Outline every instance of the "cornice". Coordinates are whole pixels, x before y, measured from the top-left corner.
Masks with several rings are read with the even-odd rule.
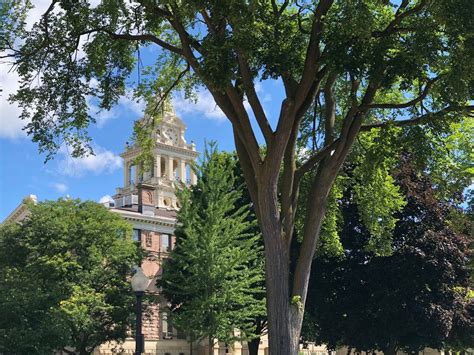
[[[154,151],[155,154],[160,153],[161,151],[178,153],[187,156],[191,158],[196,158],[199,156],[199,152],[194,150],[189,149],[184,147],[174,146],[159,142],[157,142]],[[142,148],[137,147],[133,147],[128,149],[124,152],[119,155],[123,158],[127,158],[135,156],[139,154]]]
[[[124,210],[116,208],[112,208],[111,211],[120,214],[124,219],[135,222],[139,222],[156,225],[173,228],[176,226],[176,220],[173,218],[162,217],[156,216],[147,216],[137,212]]]

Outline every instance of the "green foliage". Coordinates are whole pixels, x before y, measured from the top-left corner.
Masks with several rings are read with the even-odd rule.
[[[182,207],[178,213],[178,227],[176,231],[176,245],[169,260],[164,266],[163,276],[159,284],[163,289],[163,293],[172,305],[171,319],[174,326],[191,336],[194,340],[208,337],[229,343],[237,338],[232,332],[236,328],[241,331],[241,338],[250,339],[256,336],[253,319],[265,314],[265,303],[262,286],[263,275],[262,250],[257,243],[259,236],[253,232],[254,222],[248,220],[249,209],[247,205],[241,206],[237,204],[242,195],[242,188],[235,189],[235,177],[232,173],[236,163],[229,155],[217,153],[216,146],[212,145],[205,151],[202,163],[197,167],[198,183],[191,188],[183,187],[177,194]]]
[[[328,197],[328,201],[320,235],[320,244],[317,251],[317,256],[336,257],[343,255],[343,247],[340,241],[339,233],[341,218],[338,202],[342,196],[345,179],[343,176],[339,176],[331,189]]]
[[[396,222],[394,214],[402,209],[405,204],[404,198],[390,173],[395,165],[397,158],[397,149],[392,138],[401,130],[396,128],[388,128],[383,130],[375,131],[361,137],[360,147],[365,150],[364,154],[356,158],[356,167],[353,172],[355,184],[353,188],[356,202],[358,206],[363,223],[371,233],[371,239],[366,248],[371,251],[381,255],[389,255],[392,249],[390,236]]]
[[[316,95],[312,137],[314,152],[334,139],[339,139],[334,155],[326,156],[315,170],[303,177],[300,198],[304,206],[285,206],[286,230],[293,230],[291,208],[296,209],[296,231],[304,230],[308,187],[320,183],[327,194],[362,125],[374,123],[383,125],[392,120],[396,126],[404,119],[423,128],[405,126],[402,132],[392,128],[377,134],[371,133],[362,138],[353,161],[357,162],[354,193],[361,211],[360,217],[371,231],[371,241],[366,247],[382,255],[390,254],[390,234],[395,222],[393,213],[403,207],[403,201],[390,175],[396,157],[401,153],[421,151],[428,154],[419,155],[420,171],[439,176],[439,184],[443,186],[443,180],[464,181],[468,171],[459,165],[453,174],[443,172],[445,154],[431,159],[430,147],[454,144],[449,139],[450,124],[471,118],[474,89],[474,2],[470,0],[444,0],[382,1],[378,0],[262,1],[147,0],[131,3],[127,0],[104,0],[95,8],[86,1],[58,0],[47,14],[29,31],[24,31],[20,21],[6,19],[8,36],[19,44],[7,51],[14,59],[21,81],[20,90],[11,99],[21,105],[23,119],[31,119],[25,129],[42,151],[52,154],[64,143],[72,146],[73,156],[88,154],[91,150],[87,129],[94,121],[87,108],[87,98],[97,99],[101,108],[109,109],[125,91],[126,82],[139,60],[140,46],[158,45],[157,60],[146,68],[138,67],[141,75],[134,94],[147,100],[149,109],[155,97],[181,88],[189,98],[199,84],[210,90],[217,103],[229,117],[242,146],[238,145],[239,157],[251,160],[245,162],[246,178],[256,177],[251,191],[266,191],[264,201],[276,201],[273,192],[286,199],[296,188],[281,191],[281,186],[291,185],[292,176],[283,185],[272,178],[270,189],[261,189],[267,182],[261,176],[277,176],[287,141],[290,149],[284,160],[284,171],[293,176],[295,162],[291,149],[296,137],[301,136],[299,121]],[[285,91],[280,118],[260,117],[259,124],[264,128],[267,121],[274,123],[275,131],[264,134],[268,142],[268,155],[261,155],[245,110],[244,99],[251,99],[256,81],[273,78]],[[338,218],[333,204],[339,191],[335,188],[331,193],[321,246],[341,252],[337,240]],[[335,74],[336,80],[332,94],[335,105],[334,116],[319,96]],[[18,3],[8,1],[0,14],[4,17],[23,16],[25,0]],[[145,133],[138,130],[134,136],[148,150],[153,143]],[[465,151],[471,144],[461,136],[456,140],[455,149]],[[270,218],[275,229],[280,222],[278,202],[274,202],[275,213]],[[454,190],[439,190],[444,199]],[[307,280],[307,275],[298,275],[296,279]],[[324,209],[325,200],[314,209]],[[78,55],[80,48],[85,52],[84,58]],[[138,165],[147,165],[150,161],[146,159]],[[262,208],[254,195],[255,205]],[[454,156],[455,166],[461,160]],[[316,232],[309,239],[319,237]]]
[[[315,9],[321,2],[301,1],[295,2],[243,1],[144,1],[132,3],[126,0],[104,1],[94,7],[87,1],[56,1],[49,12],[29,31],[24,30],[24,20],[31,6],[29,0],[1,2],[0,13],[2,22],[0,47],[13,57],[22,81],[21,89],[13,98],[24,109],[22,117],[33,119],[26,129],[43,152],[55,153],[62,142],[72,145],[74,156],[89,153],[87,127],[95,122],[87,109],[87,98],[98,98],[100,108],[108,109],[124,94],[127,81],[137,65],[136,95],[151,104],[155,98],[173,90],[183,90],[189,98],[200,84],[220,92],[229,83],[242,80],[236,52],[245,52],[253,79],[283,78],[301,81]],[[446,103],[463,105],[472,98],[474,63],[472,59],[474,48],[472,13],[474,6],[470,0],[442,1],[409,1],[403,10],[398,3],[385,1],[335,0],[322,20],[320,65],[340,73],[337,96],[339,122],[350,98],[350,77],[357,77],[361,83],[358,97],[366,87],[369,76],[377,76],[381,94],[404,100],[419,94],[421,84],[438,75],[438,80],[424,106],[433,110],[444,107]],[[187,33],[199,70],[188,67],[190,59],[178,51],[182,46],[176,23]],[[140,62],[140,48],[152,45],[164,46],[152,63],[145,66]],[[385,113],[392,112],[399,117],[411,117],[418,113],[411,107],[398,110],[379,110]],[[384,32],[398,14],[409,11],[390,31]],[[216,30],[212,31],[204,26],[203,13],[209,14],[208,23]],[[175,23],[163,11],[172,13]],[[383,73],[376,70],[383,63]],[[81,49],[85,57],[77,55]],[[415,11],[421,5],[423,10]]]
[[[371,232],[361,221],[359,208],[352,191],[353,185],[348,185],[340,202],[343,225],[340,235],[346,258],[323,257],[317,260],[312,272],[307,304],[305,335],[306,339],[326,344],[332,349],[344,345],[360,351],[385,351],[394,348],[408,352],[430,347],[439,349],[453,347],[465,349],[473,346],[474,338],[473,298],[469,298],[469,252],[465,236],[451,229],[447,220],[453,206],[436,199],[430,180],[419,175],[405,158],[397,170],[396,181],[407,202],[401,211],[396,212],[397,222],[392,232],[393,252],[390,256],[378,256],[367,248],[372,239]]]
[[[131,226],[120,217],[97,203],[63,199],[29,206],[29,216],[19,225],[3,225],[0,229],[0,314],[0,352],[12,354],[47,353],[70,345],[83,353],[89,353],[97,346],[109,340],[124,340],[131,321],[133,298],[128,278],[132,266],[138,264],[141,258],[138,246],[131,239]]]

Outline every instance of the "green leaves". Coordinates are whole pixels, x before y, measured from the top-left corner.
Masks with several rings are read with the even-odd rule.
[[[178,191],[178,197],[182,207],[178,214],[178,227],[176,231],[176,245],[171,254],[170,260],[164,265],[163,279],[159,282],[166,297],[172,304],[171,318],[174,325],[195,340],[209,337],[228,342],[235,340],[237,336],[232,333],[237,327],[241,331],[239,338],[250,339],[256,335],[253,320],[258,316],[265,315],[265,303],[261,286],[263,278],[262,250],[257,243],[258,236],[252,230],[254,221],[248,221],[249,206],[239,206],[238,202],[242,195],[241,187],[236,186],[236,178],[233,174],[236,162],[229,154],[218,154],[215,145],[211,145],[204,153],[203,160],[197,168],[198,182],[191,188],[184,188]]]
[[[57,200],[29,206],[29,215],[21,225],[5,225],[0,228],[0,312],[5,317],[0,317],[0,351],[13,354],[28,353],[46,353],[67,346],[72,346],[79,350],[89,352],[98,345],[110,340],[121,340],[125,338],[133,310],[133,295],[127,278],[132,266],[141,262],[138,248],[131,239],[130,225],[104,207],[93,202],[81,202],[77,200]]]
[[[390,255],[392,250],[391,245],[391,234],[396,222],[395,213],[399,211],[406,203],[395,182],[394,178],[390,175],[395,166],[398,159],[397,148],[394,144],[396,135],[401,129],[390,127],[379,131],[373,131],[361,137],[360,147],[365,152],[355,160],[356,167],[353,172],[355,200],[358,206],[362,221],[371,234],[371,239],[367,246],[368,250],[380,255]]]
[[[397,221],[390,238],[393,242],[393,252],[388,256],[377,255],[367,249],[374,238],[361,219],[352,189],[353,185],[348,185],[340,204],[344,227],[340,234],[346,258],[323,257],[318,259],[313,267],[308,295],[306,327],[308,339],[326,344],[332,349],[343,344],[361,351],[385,350],[391,345],[408,352],[421,350],[426,347],[447,348],[449,343],[461,348],[468,348],[472,342],[473,318],[468,315],[473,303],[464,298],[467,294],[465,286],[469,284],[469,250],[465,236],[452,230],[448,218],[454,206],[437,199],[434,194],[435,188],[426,176],[419,175],[411,160],[405,156],[399,164],[395,177],[407,203],[396,215]],[[457,220],[466,223],[469,216],[463,212]]]

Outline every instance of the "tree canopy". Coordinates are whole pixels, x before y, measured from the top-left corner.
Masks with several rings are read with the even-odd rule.
[[[209,339],[209,355],[213,352],[214,339],[229,343],[235,340],[250,340],[261,335],[256,330],[255,318],[265,316],[265,302],[262,284],[264,277],[263,271],[262,248],[258,243],[258,236],[255,232],[255,220],[249,220],[249,205],[237,205],[242,196],[242,186],[236,186],[236,178],[233,173],[236,162],[230,155],[218,153],[212,144],[205,152],[201,163],[197,168],[198,181],[195,186],[181,188],[177,193],[181,206],[177,216],[176,244],[170,255],[170,259],[164,264],[162,279],[158,281],[164,295],[171,304],[171,320],[174,326],[188,334],[192,340]],[[239,334],[233,333],[238,328]]]
[[[74,354],[90,354],[96,346],[108,341],[124,341],[133,319],[134,296],[128,279],[133,265],[139,265],[141,257],[139,247],[131,240],[131,226],[119,216],[110,212],[101,204],[62,199],[29,205],[29,216],[20,224],[9,224],[0,226],[0,352],[7,354],[44,354],[59,350]]]
[[[466,236],[454,230],[450,223],[453,207],[435,196],[435,189],[428,178],[420,176],[406,156],[399,166],[395,181],[408,202],[397,214],[397,222],[392,233],[393,253],[389,256],[378,256],[368,248],[370,241],[370,230],[362,222],[353,187],[348,185],[337,203],[343,218],[340,235],[344,252],[340,255],[323,255],[316,261],[311,277],[307,308],[305,333],[310,339],[327,344],[332,348],[344,345],[357,351],[371,351],[378,350],[392,355],[396,350],[419,351],[426,347],[445,349],[453,347],[466,349],[473,346],[474,315],[472,311],[474,300],[469,291],[468,245]]]
[[[125,91],[127,79],[138,62],[140,46],[151,45],[161,48],[154,63],[144,69],[136,94],[148,100],[147,114],[152,127],[159,106],[172,90],[183,90],[191,97],[197,85],[204,85],[232,124],[236,148],[265,243],[266,273],[270,345],[276,354],[296,353],[312,261],[318,246],[331,188],[359,133],[387,127],[433,126],[436,132],[473,114],[474,52],[474,3],[469,0],[326,0],[312,1],[270,0],[189,1],[177,0],[104,0],[94,7],[87,1],[53,0],[42,18],[29,30],[24,29],[24,18],[29,1],[2,1],[0,12],[2,23],[0,46],[6,58],[12,58],[21,79],[21,88],[12,98],[24,109],[21,117],[31,119],[25,129],[44,152],[55,152],[64,141],[72,146],[73,156],[90,152],[87,129],[95,121],[88,112],[87,99],[95,96],[104,110],[110,108]],[[394,222],[379,205],[374,205],[374,213],[360,212],[373,233],[372,249],[388,253],[384,240]],[[260,80],[275,80],[285,94],[278,117],[268,117],[254,85]],[[299,193],[301,182],[310,173],[308,194],[302,209],[302,242],[294,272],[290,273],[289,252],[300,202]],[[314,143],[304,161],[296,162],[296,148],[303,117],[313,102],[315,107]],[[386,201],[396,194],[387,174],[380,168],[366,176],[369,186],[386,193]],[[362,190],[358,194],[359,202],[371,204],[370,195]],[[375,223],[379,217],[388,223],[388,229]],[[399,131],[391,130],[389,136],[397,135]],[[259,142],[267,145],[265,150],[260,149]]]

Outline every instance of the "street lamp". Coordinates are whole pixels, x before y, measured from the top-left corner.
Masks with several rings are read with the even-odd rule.
[[[138,267],[136,272],[131,280],[132,287],[135,293],[136,297],[136,345],[135,354],[138,355],[142,354],[144,350],[144,337],[142,333],[142,298],[148,286],[150,281],[146,275],[145,275],[140,267]]]

